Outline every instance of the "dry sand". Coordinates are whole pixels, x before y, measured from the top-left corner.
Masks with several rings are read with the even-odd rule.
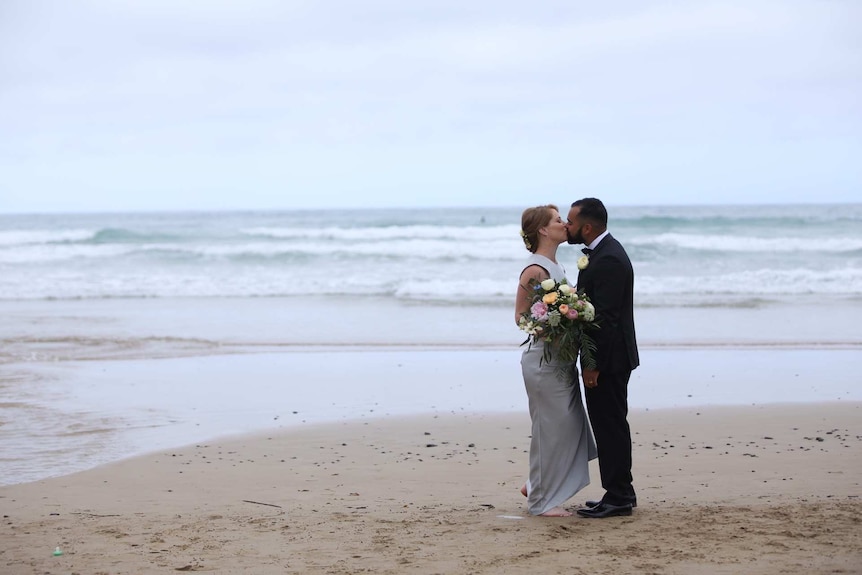
[[[274,434],[227,439],[155,453],[68,476],[0,488],[0,571],[4,574],[133,574],[190,571],[267,574],[300,573],[617,573],[691,574],[862,573],[862,403],[829,403],[643,411],[631,413],[635,444],[635,477],[640,503],[633,516],[601,520],[529,517],[518,489],[526,476],[529,427],[527,414],[430,415],[303,427]],[[570,502],[570,509],[602,494],[596,465],[592,466],[593,484]],[[58,545],[64,554],[51,555]]]

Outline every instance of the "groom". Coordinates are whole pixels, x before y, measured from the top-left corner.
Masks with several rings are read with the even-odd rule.
[[[578,290],[584,289],[594,306],[601,327],[592,333],[596,344],[596,370],[582,370],[587,408],[598,448],[599,464],[602,485],[606,492],[600,501],[587,501],[587,507],[576,511],[581,517],[600,518],[632,514],[632,508],[637,506],[636,496],[632,483],[632,447],[630,430],[627,420],[627,388],[631,373],[639,364],[633,315],[633,291],[634,277],[632,265],[622,245],[607,232],[608,215],[604,204],[596,198],[584,198],[573,203],[569,212],[567,224],[568,244],[585,244],[583,251],[588,257],[586,267],[579,263]]]

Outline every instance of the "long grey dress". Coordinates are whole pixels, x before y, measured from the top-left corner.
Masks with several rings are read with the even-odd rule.
[[[591,428],[583,406],[576,365],[572,362],[566,376],[560,375],[561,364],[554,358],[549,362],[542,361],[544,344],[536,341],[523,352],[521,363],[532,423],[532,435],[529,457],[529,477],[527,481],[528,509],[531,514],[538,515],[562,504],[590,483],[588,461],[598,456]],[[529,258],[525,267],[538,265],[545,269],[552,278],[559,281],[566,277],[563,267],[543,256],[534,254]]]

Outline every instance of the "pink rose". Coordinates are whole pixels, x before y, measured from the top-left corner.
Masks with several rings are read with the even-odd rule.
[[[578,312],[575,308],[570,308],[566,314],[565,314],[568,319],[572,320],[576,320],[578,317]]]
[[[539,321],[546,321],[548,317],[548,306],[544,303],[542,301],[538,301],[532,305],[530,311],[533,318]]]

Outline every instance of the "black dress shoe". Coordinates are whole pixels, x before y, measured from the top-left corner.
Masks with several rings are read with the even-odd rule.
[[[600,500],[589,500],[584,504],[589,508],[594,508],[601,504],[603,502]],[[637,502],[635,501],[631,504],[633,508],[637,508]]]
[[[582,517],[589,518],[604,518],[618,516],[628,516],[632,515],[633,504],[628,504],[620,506],[611,505],[607,503],[600,503],[599,505],[590,508],[578,509],[577,514]]]

